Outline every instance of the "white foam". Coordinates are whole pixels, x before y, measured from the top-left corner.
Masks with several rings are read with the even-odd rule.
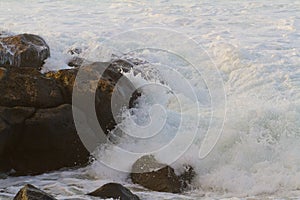
[[[300,6],[298,2],[287,0],[283,2],[240,2],[182,1],[134,2],[129,0],[115,2],[103,1],[0,1],[2,30],[17,33],[25,32],[38,34],[45,38],[51,49],[51,57],[46,62],[45,70],[66,68],[68,59],[67,51],[74,47],[81,47],[92,60],[110,58],[112,52],[108,49],[99,46],[100,42],[112,36],[132,28],[153,27],[151,26],[174,29],[191,37],[206,49],[219,70],[224,81],[227,98],[227,112],[222,136],[213,151],[204,160],[199,160],[198,155],[203,135],[208,128],[211,115],[209,107],[210,97],[203,77],[191,70],[185,62],[177,58],[170,61],[169,53],[147,51],[136,53],[135,55],[150,61],[155,70],[151,73],[149,68],[143,68],[150,77],[146,80],[138,75],[126,74],[135,84],[141,84],[164,81],[165,86],[174,88],[174,94],[161,94],[159,90],[151,93],[153,98],[160,102],[166,110],[167,121],[161,135],[155,138],[150,142],[134,141],[126,137],[120,138],[120,147],[141,152],[146,149],[152,150],[165,144],[178,130],[177,126],[182,116],[186,119],[182,125],[179,137],[182,141],[188,140],[195,128],[199,128],[199,135],[189,149],[173,165],[179,174],[182,165],[187,163],[193,166],[198,174],[192,185],[195,189],[183,196],[144,192],[137,193],[147,199],[221,198],[260,195],[256,198],[274,196],[278,198],[300,196],[300,158],[299,154],[300,118],[300,64],[299,18]],[[7,195],[12,196],[25,181],[31,182],[56,194],[62,199],[76,195],[84,199],[88,197],[79,196],[110,180],[128,182],[127,174],[115,171],[96,162],[84,170],[50,174],[29,178],[11,178],[0,181]],[[139,109],[124,112],[124,122],[119,125],[129,132],[135,131],[134,121],[144,125],[149,123],[148,113],[151,102],[143,101]],[[110,147],[96,155],[129,170],[133,160],[128,161],[121,155],[113,151],[114,147]],[[190,90],[180,82],[177,75],[163,67],[167,65],[181,72],[195,91],[198,101],[194,102]],[[171,151],[169,157],[157,155],[159,160],[164,161],[173,156]],[[199,112],[195,109],[197,105],[201,106]],[[182,103],[179,110],[177,99]],[[199,118],[200,126],[195,126]],[[144,136],[151,134],[149,130]]]

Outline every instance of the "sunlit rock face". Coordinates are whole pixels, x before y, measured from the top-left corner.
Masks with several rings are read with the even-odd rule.
[[[43,64],[45,59],[47,59],[50,55],[50,48],[42,37],[36,35],[30,34],[19,34],[19,35],[4,37],[0,37],[0,66],[28,67],[35,68],[40,68]]]

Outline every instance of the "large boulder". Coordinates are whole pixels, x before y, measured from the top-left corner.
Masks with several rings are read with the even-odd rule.
[[[52,170],[56,170],[65,167],[84,166],[89,160],[89,153],[81,142],[76,130],[73,120],[72,111],[72,106],[69,104],[64,104],[54,108],[38,109],[30,116],[23,121],[19,123],[18,127],[11,133],[10,144],[5,147],[6,157],[9,161],[10,166],[15,170],[17,174],[23,175],[24,174],[37,174]]]
[[[57,199],[41,190],[32,185],[28,184],[21,188],[21,189],[14,198],[13,200],[57,200]]]
[[[96,111],[97,118],[102,129],[104,130],[105,134],[108,134],[110,130],[114,129],[117,123],[116,119],[113,113],[113,108],[117,111],[121,109],[121,107],[128,106],[130,102],[139,97],[137,96],[132,96],[132,98],[127,98],[134,94],[135,88],[129,80],[122,75],[121,71],[127,71],[133,66],[125,61],[120,60],[116,60],[110,63],[103,63],[97,62],[78,68],[61,70],[54,72],[49,72],[45,74],[46,77],[55,79],[62,87],[62,93],[67,103],[72,103],[72,97],[75,79],[77,78],[75,87],[77,92],[76,98],[82,100],[79,105],[75,104],[78,108],[86,111],[86,102],[93,92],[95,95],[95,107],[87,113],[92,113],[95,109]],[[114,107],[115,104],[112,104],[112,95],[117,95],[118,99],[118,106]],[[118,81],[122,78],[118,87],[115,87]],[[76,77],[80,69],[80,78]]]
[[[105,199],[110,198],[124,200],[138,200],[140,199],[137,195],[133,194],[130,190],[120,184],[116,183],[109,183],[104,185],[98,189],[88,194],[88,195],[98,197]]]
[[[79,68],[58,71],[45,74],[40,73],[37,69],[32,68],[0,67],[0,171],[14,169],[18,175],[37,174],[66,167],[83,166],[89,162],[90,155],[83,143],[78,135],[74,122],[72,110],[72,95],[75,79],[79,71]],[[106,134],[116,126],[117,122],[113,115],[113,109],[119,111],[130,100],[125,98],[133,92],[134,88],[130,81],[121,74],[118,65],[114,65],[97,63],[93,63],[80,69],[86,79],[80,81],[91,83],[83,87],[79,87],[79,96],[84,97],[88,96],[92,93],[96,93],[95,100],[95,107],[90,110],[85,110],[86,104],[83,102],[76,105],[77,109],[85,111],[84,116],[88,119],[91,112],[96,112],[98,122]],[[116,100],[124,103],[118,103],[119,107],[112,106],[112,96],[115,92],[117,96]],[[126,80],[115,86],[122,77]],[[101,72],[102,77],[97,76]]]
[[[0,68],[0,106],[5,106],[9,107],[18,106],[22,106],[42,108],[53,107],[63,104],[64,100],[60,87],[54,79],[50,79],[45,76],[35,69],[29,68],[21,68],[9,67],[5,69]]]
[[[174,170],[171,166],[158,162],[153,155],[145,155],[140,158],[134,163],[132,167],[132,171],[130,175],[132,182],[140,185],[151,190],[160,192],[179,193],[185,190],[191,182],[195,175],[195,173],[192,167],[188,165],[184,167],[184,171],[181,175],[176,175]]]
[[[22,34],[18,35],[5,37],[0,37],[0,66],[28,67],[39,68],[43,65],[44,60],[50,56],[50,49],[44,39],[39,36],[31,34]]]

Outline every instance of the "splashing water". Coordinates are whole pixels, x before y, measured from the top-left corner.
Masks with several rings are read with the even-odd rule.
[[[130,137],[118,135],[118,147],[137,152],[154,150],[165,145],[177,134],[182,141],[189,140],[196,126],[198,130],[197,136],[189,148],[172,166],[180,173],[182,164],[188,163],[194,167],[197,175],[192,184],[192,190],[182,195],[176,195],[146,191],[138,186],[132,185],[128,179],[128,173],[116,171],[96,161],[89,166],[78,170],[60,171],[33,177],[11,177],[0,181],[0,199],[10,199],[26,181],[55,195],[59,199],[91,199],[81,194],[89,192],[107,182],[116,181],[124,183],[144,199],[202,199],[238,197],[277,198],[300,197],[300,66],[300,40],[300,3],[292,1],[275,2],[269,1],[226,2],[208,1],[156,1],[152,2],[116,1],[112,2],[108,1],[29,1],[0,1],[1,30],[17,33],[26,32],[41,35],[50,45],[52,56],[46,62],[45,68],[52,69],[66,68],[68,58],[67,51],[73,47],[80,47],[90,59],[109,59],[113,51],[108,47],[99,45],[102,41],[127,30],[135,28],[152,27],[168,28],[184,34],[193,39],[205,49],[221,74],[226,95],[226,115],[221,137],[212,152],[203,159],[199,159],[199,150],[204,134],[208,128],[215,129],[209,124],[211,115],[211,99],[204,77],[194,71],[185,60],[168,52],[145,50],[135,52],[131,55],[149,62],[139,68],[148,75],[146,80],[141,74],[123,73],[136,85],[159,83],[163,87],[153,87],[145,88],[145,93],[139,100],[137,108],[122,112],[123,121],[117,126],[129,133],[146,137],[154,133],[148,129],[140,133],[135,124],[145,126],[151,124],[151,130],[162,127],[160,122],[164,122],[160,134],[149,140],[135,140]],[[110,145],[94,153],[96,158],[121,165],[125,169],[130,170],[131,164],[115,150],[116,146]],[[179,72],[191,84],[188,89],[179,79],[175,72]],[[167,112],[161,113],[159,109],[151,109],[157,102]],[[191,87],[198,100],[194,101],[190,92]],[[159,161],[167,161],[169,157],[158,156]],[[180,127],[178,125],[183,115],[185,119]],[[150,119],[151,114],[158,119]],[[175,41],[179,47],[181,42]],[[172,88],[172,92],[168,92],[168,88]],[[125,41],[115,41],[120,44]]]

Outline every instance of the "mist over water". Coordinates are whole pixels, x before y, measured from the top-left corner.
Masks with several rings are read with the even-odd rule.
[[[124,121],[117,126],[129,133],[146,137],[151,135],[153,130],[161,128],[161,121],[165,122],[159,134],[149,140],[135,140],[130,137],[118,137],[118,147],[137,152],[152,151],[165,145],[177,133],[181,141],[189,140],[197,128],[197,135],[190,147],[172,166],[180,173],[181,166],[186,163],[192,165],[195,169],[197,176],[192,184],[192,190],[184,195],[177,195],[143,191],[131,184],[127,173],[115,171],[97,161],[83,169],[58,172],[32,177],[17,177],[0,180],[2,192],[0,199],[10,199],[25,182],[30,182],[63,199],[79,198],[89,199],[80,195],[88,192],[107,182],[114,181],[123,182],[144,199],[184,199],[241,197],[254,196],[258,198],[272,196],[277,198],[300,197],[300,77],[300,3],[292,1],[228,1],[224,2],[214,1],[155,1],[151,2],[133,1],[35,1],[0,1],[0,30],[15,33],[27,32],[37,34],[45,38],[51,49],[51,57],[46,61],[45,70],[66,68],[68,57],[67,52],[70,48],[79,47],[83,49],[83,53],[91,60],[109,60],[114,50],[106,46],[102,46],[101,42],[130,29],[149,27],[156,27],[173,30],[182,33],[201,45],[211,59],[210,65],[193,67],[179,56],[171,53],[157,50],[142,50],[134,52],[130,55],[150,62],[139,68],[149,76],[146,80],[141,74],[135,75],[131,72],[123,73],[136,85],[149,85],[160,82],[161,87],[145,87],[145,94],[139,100],[139,106],[130,110],[125,110],[122,114]],[[204,136],[208,128],[214,130],[215,126],[208,126],[211,119],[211,99],[207,85],[203,76],[197,72],[200,68],[216,66],[222,78],[226,95],[226,112],[222,134],[217,144],[207,157],[199,160],[199,150]],[[95,152],[95,157],[108,162],[118,164],[124,169],[130,170],[131,164],[120,153],[115,151],[116,146],[109,144],[106,148]],[[154,127],[139,132],[136,125],[145,126],[150,124]],[[164,113],[157,109],[150,108],[158,102],[164,109]],[[188,82],[188,86],[180,82],[178,73]],[[163,162],[173,156],[171,151],[169,157],[157,156]],[[121,45],[125,41],[117,41],[118,37],[114,37],[116,43]],[[158,120],[151,120],[150,115],[155,116]],[[180,46],[180,41],[174,41]]]

